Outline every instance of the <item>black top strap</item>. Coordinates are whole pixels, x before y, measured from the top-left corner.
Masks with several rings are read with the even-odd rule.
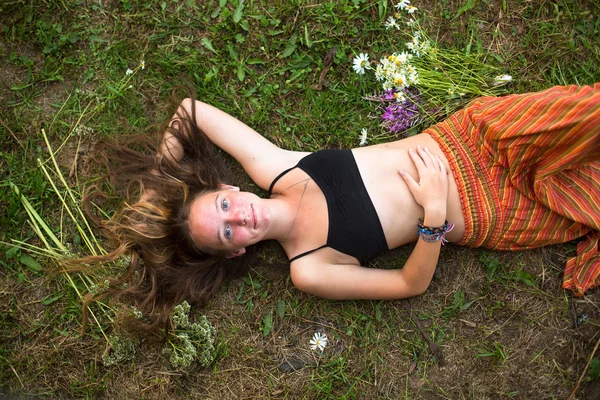
[[[297,167],[296,165],[285,170],[278,175],[272,182],[269,188],[268,193],[268,197],[270,197],[275,184],[276,184],[278,180],[288,172]]]
[[[316,251],[326,247],[329,245],[325,244],[317,248],[307,251],[296,256],[290,259],[290,263],[300,258],[310,254]]]

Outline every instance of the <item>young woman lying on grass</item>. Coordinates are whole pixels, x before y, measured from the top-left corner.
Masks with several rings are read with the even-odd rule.
[[[111,156],[128,164],[112,173],[117,178],[139,177],[146,189],[142,198],[102,224],[119,247],[107,256],[80,260],[87,262],[106,262],[125,254],[132,254],[131,266],[121,280],[128,283],[128,289],[106,292],[130,298],[159,321],[166,322],[172,306],[184,300],[202,302],[212,295],[224,281],[244,270],[230,262],[262,240],[277,240],[290,259],[292,283],[304,292],[331,299],[396,299],[419,295],[429,287],[443,242],[505,250],[527,249],[580,238],[577,257],[567,262],[564,286],[579,294],[600,283],[600,255],[597,248],[600,235],[600,83],[590,87],[555,87],[539,93],[477,99],[445,121],[419,134],[399,141],[350,150],[324,150],[313,153],[290,151],[277,147],[237,119],[203,102],[185,98],[171,121],[155,156],[110,144]],[[260,188],[270,191],[266,199],[240,190],[224,180],[222,161],[212,143],[233,156]],[[383,251],[416,241],[415,248],[402,269],[386,270],[363,267]]]

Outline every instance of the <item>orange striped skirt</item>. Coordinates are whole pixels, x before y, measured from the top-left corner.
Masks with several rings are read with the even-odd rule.
[[[481,246],[501,250],[520,250],[569,241],[583,236],[577,246],[577,256],[567,261],[563,285],[581,296],[587,289],[600,285],[600,82],[592,86],[555,87],[538,93],[505,96],[500,98],[486,97],[477,99],[445,121],[426,130],[440,145],[449,161],[460,192],[462,209],[465,217],[465,234],[459,244],[475,247]]]

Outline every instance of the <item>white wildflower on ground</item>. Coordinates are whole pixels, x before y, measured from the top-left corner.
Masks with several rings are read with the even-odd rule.
[[[88,127],[80,124],[74,130],[75,134],[80,135],[78,136],[84,137],[92,135],[94,132],[93,128]]]
[[[439,48],[421,27],[417,18],[420,9],[410,4],[412,0],[396,0],[392,16],[388,16],[383,23],[387,30],[394,28],[400,31],[408,30],[410,40],[405,44],[404,48],[376,60],[370,65],[367,54],[362,54],[354,59],[354,70],[360,74],[365,74],[365,70],[371,70],[383,91],[383,93],[371,99],[383,101],[385,110],[382,116],[382,125],[389,129],[391,133],[411,134],[408,129],[429,121],[439,120],[463,105],[471,98],[476,96],[501,94],[506,92],[506,85],[513,80],[510,75],[498,75],[498,69],[483,62],[479,58],[453,51]],[[367,131],[362,129],[359,136],[361,146],[367,143]],[[456,100],[444,108],[442,104],[447,104],[449,99]],[[463,72],[465,65],[470,65],[468,73]]]
[[[125,73],[127,76],[132,75],[134,71],[132,69],[128,68],[127,69]]]
[[[506,75],[502,75],[495,77],[493,83],[492,81],[492,86],[497,86],[508,83],[512,81],[512,76],[510,75],[504,74]]]
[[[145,62],[146,61],[142,60],[140,62],[140,67],[143,71],[145,68]]]
[[[394,6],[398,9],[402,9],[404,10],[408,8],[410,3],[410,1],[408,0],[402,0]]]
[[[362,128],[361,132],[359,137],[360,141],[359,145],[361,146],[365,146],[363,145],[367,144],[367,138],[368,132],[366,128]]]
[[[316,332],[313,337],[310,341],[310,348],[313,350],[317,350],[317,349],[322,352],[325,348],[327,345],[328,339],[326,333]]]
[[[397,20],[393,17],[391,16],[386,20],[385,25],[386,29],[388,29],[388,30],[392,28],[400,29],[400,27],[397,22]]]
[[[413,55],[405,52],[400,53],[393,53],[393,54],[381,59],[375,70],[375,76],[378,81],[383,81],[382,86],[383,90],[386,91],[393,89],[400,91],[410,86],[419,82],[419,76],[415,67],[409,63]],[[404,97],[401,95],[395,98],[399,101],[404,101]]]
[[[364,53],[360,53],[357,57],[354,58],[353,63],[353,68],[357,74],[365,74],[365,70],[366,68],[367,70],[370,65],[369,58],[368,54]]]

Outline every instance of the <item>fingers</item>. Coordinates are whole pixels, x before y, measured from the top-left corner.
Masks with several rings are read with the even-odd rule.
[[[406,171],[402,169],[398,171],[400,175],[404,180],[409,188],[410,191],[414,193],[415,189],[418,189],[420,185],[416,182],[414,178]]]
[[[411,159],[415,165],[417,169],[418,172],[422,171],[426,166],[424,161],[420,153],[421,149],[419,145],[416,151],[411,148],[409,148],[408,152]]]
[[[418,171],[420,172],[426,168],[430,168],[439,169],[442,163],[440,158],[432,153],[427,147],[423,147],[418,144],[416,151],[411,148],[409,150],[409,154]]]
[[[444,174],[448,175],[449,173],[449,171],[445,164],[439,156],[439,155],[436,154],[436,157],[439,163],[440,171]]]

